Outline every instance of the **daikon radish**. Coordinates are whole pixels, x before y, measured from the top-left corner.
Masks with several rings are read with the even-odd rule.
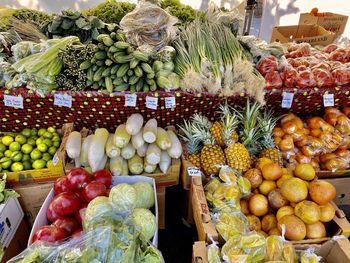
[[[131,136],[126,130],[126,125],[124,124],[122,124],[118,126],[115,132],[113,140],[114,140],[114,145],[118,147],[119,148],[124,148],[129,142],[131,138]]]
[[[157,120],[155,119],[151,119],[149,120],[148,120],[143,129],[143,137],[144,141],[148,143],[152,143],[156,141],[157,135]]]
[[[108,158],[106,154],[104,154],[100,162],[96,168],[97,169],[92,169],[92,172],[95,172],[102,169],[105,169],[107,162]]]
[[[168,150],[167,148],[167,152],[171,158],[176,158],[174,159],[180,158],[180,157],[182,154],[182,146],[178,138],[175,133],[171,130],[167,130],[167,132],[170,138],[171,142],[171,146]]]
[[[165,174],[166,174],[171,164],[171,158],[168,154],[167,151],[162,151],[161,153],[161,157],[159,165],[161,171]]]
[[[114,176],[118,176],[122,175],[123,169],[123,161],[124,159],[120,156],[116,156],[118,157],[112,158],[110,159],[109,166],[110,170],[113,175]]]
[[[128,161],[128,166],[129,170],[131,173],[132,174],[138,175],[142,173],[143,171],[143,158],[137,155],[135,155],[130,159]]]
[[[137,113],[134,114],[133,114],[127,119],[126,126],[126,131],[131,135],[136,135],[141,129],[143,125],[143,117],[141,114]]]
[[[98,167],[100,167],[100,164],[105,155],[105,147],[109,136],[109,132],[104,128],[98,128],[100,129],[96,129],[95,133],[90,143],[89,149],[88,152],[88,161],[91,168],[94,171],[98,170]]]
[[[74,131],[70,133],[67,139],[66,146],[66,151],[68,156],[75,161],[75,167],[80,167],[80,154],[81,150],[82,138],[80,132]]]
[[[143,130],[141,129],[138,133],[132,136],[131,141],[131,142],[135,149],[137,149],[141,147],[145,144],[145,142],[143,138]]]
[[[80,158],[80,162],[82,166],[87,167],[89,165],[88,160],[88,151],[90,144],[91,141],[93,137],[93,135],[90,135],[83,139],[83,142],[81,147]]]
[[[128,145],[124,147],[121,151],[121,156],[125,159],[127,160],[132,158],[135,154],[136,150],[135,149],[130,142],[129,144],[126,144]]]
[[[144,172],[148,173],[152,173],[156,170],[157,166],[156,164],[149,164],[146,159],[145,157],[144,159]]]
[[[128,176],[129,175],[128,162],[127,160],[123,159],[122,166],[122,174],[120,175],[124,176]]]
[[[157,134],[156,143],[161,150],[166,150],[171,147],[171,141],[169,136],[167,132],[163,128],[159,127],[157,127]]]
[[[113,140],[114,136],[113,134],[109,134],[109,137],[106,144],[106,150],[105,148],[106,153],[109,158],[114,158],[120,155],[120,148],[116,147],[114,144]]]
[[[153,143],[148,146],[146,154],[146,159],[149,164],[158,164],[160,161],[161,150],[160,149],[155,143]]]
[[[137,148],[137,154],[141,157],[145,157],[146,155],[147,149],[149,144],[148,143],[144,143],[144,145],[139,148]]]

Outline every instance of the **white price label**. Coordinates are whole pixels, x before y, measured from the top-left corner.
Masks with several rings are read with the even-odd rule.
[[[71,96],[67,94],[62,94],[56,93],[58,94],[54,94],[54,105],[57,106],[61,106],[71,108],[72,106],[72,96]]]
[[[125,94],[125,106],[128,107],[136,107],[137,99],[137,95],[135,94]]]
[[[165,97],[165,108],[167,109],[176,108],[176,98],[174,97]]]
[[[200,177],[202,174],[199,168],[195,167],[188,167],[187,170],[189,176],[191,176]]]
[[[334,94],[324,94],[323,97],[323,101],[324,107],[333,107],[334,105]]]
[[[150,109],[156,110],[158,106],[158,99],[157,97],[153,97],[147,96],[146,99],[146,107]]]
[[[56,152],[55,155],[54,155],[52,160],[52,164],[55,166],[58,164],[59,158]]]
[[[285,93],[283,93],[282,104],[282,108],[286,108],[288,109],[292,107],[293,100],[294,96],[294,93],[283,92]]]
[[[4,95],[4,102],[5,106],[17,108],[24,109],[23,102],[23,97],[14,96],[10,95]]]

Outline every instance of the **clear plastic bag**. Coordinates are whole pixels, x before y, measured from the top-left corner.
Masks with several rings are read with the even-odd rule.
[[[319,263],[322,258],[321,257],[316,255],[315,252],[315,248],[310,248],[306,250],[302,252],[301,251],[300,259],[300,263]]]
[[[140,2],[136,8],[131,12],[129,13],[121,20],[120,25],[126,35],[128,42],[138,47],[145,45],[148,45],[153,47],[157,50],[169,44],[176,37],[177,31],[176,27],[174,27],[178,20],[174,17],[169,14],[161,8],[157,6],[147,2]]]
[[[233,237],[238,237],[248,232],[249,228],[249,224],[247,219],[243,213],[239,212],[220,212],[218,213],[213,215],[213,219],[216,225],[216,228],[218,232],[223,238],[226,241]]]
[[[213,240],[213,239],[209,234],[209,239],[211,240],[211,244],[207,246],[208,262],[209,263],[221,263],[220,249],[217,245],[217,242]]]

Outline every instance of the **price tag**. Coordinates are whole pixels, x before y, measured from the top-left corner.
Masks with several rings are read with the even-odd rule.
[[[59,158],[56,152],[55,155],[54,155],[52,160],[52,164],[55,166],[58,164]]]
[[[125,94],[125,106],[128,107],[136,107],[137,99],[137,95],[135,94]]]
[[[24,109],[23,102],[23,97],[14,96],[10,95],[4,95],[4,102],[5,106],[17,108]]]
[[[147,96],[146,99],[146,107],[150,109],[156,110],[158,106],[158,99],[157,97],[153,97]]]
[[[57,93],[58,94],[54,94],[54,105],[59,106],[61,106],[71,108],[72,106],[72,96],[71,96],[67,94],[63,94]]]
[[[282,108],[287,108],[287,109],[291,108],[293,102],[294,94],[295,93],[291,93],[285,92],[283,94],[282,104]]]
[[[334,94],[324,94],[323,97],[323,101],[324,107],[333,107],[334,105]]]
[[[195,167],[188,167],[187,170],[189,176],[201,177],[202,174],[199,168]]]
[[[176,98],[174,97],[165,97],[165,108],[167,109],[176,108]]]

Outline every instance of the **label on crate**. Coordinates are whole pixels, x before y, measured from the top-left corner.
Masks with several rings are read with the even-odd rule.
[[[24,109],[23,102],[23,97],[8,95],[4,95],[4,105],[8,107],[12,107],[17,108]]]
[[[150,109],[156,110],[158,106],[158,99],[157,97],[153,97],[147,96],[146,99],[146,107]]]
[[[135,94],[125,94],[125,106],[128,107],[136,107],[137,99],[137,95]]]
[[[334,105],[334,94],[324,94],[323,97],[323,101],[324,107],[333,107]]]
[[[72,96],[71,96],[67,94],[62,94],[56,93],[58,94],[54,94],[54,105],[57,106],[61,106],[71,108],[72,106]]]
[[[58,164],[59,158],[57,154],[57,151],[53,157],[52,162],[52,164],[55,166]]]
[[[167,109],[176,108],[176,98],[174,97],[165,97],[165,108]]]
[[[293,100],[294,96],[294,93],[285,92],[283,93],[282,104],[282,108],[286,108],[288,109],[292,107]]]
[[[199,168],[195,167],[188,167],[187,170],[189,176],[201,177],[201,172]]]

